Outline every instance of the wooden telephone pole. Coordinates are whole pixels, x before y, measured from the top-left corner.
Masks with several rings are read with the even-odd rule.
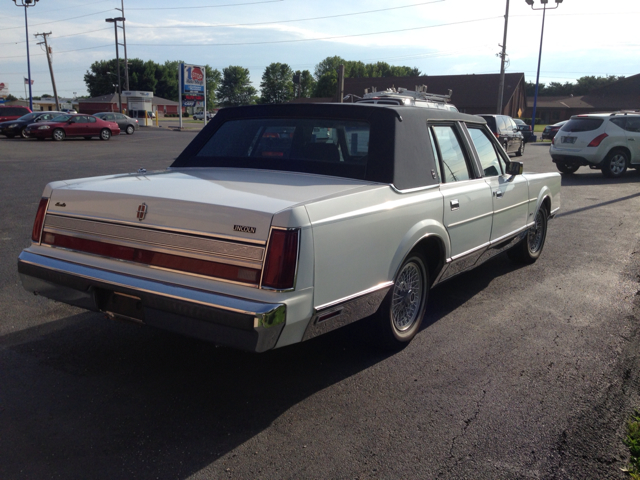
[[[51,53],[50,47],[48,45],[47,40],[47,36],[51,35],[51,32],[46,33],[39,33],[34,35],[35,37],[42,36],[44,41],[37,44],[40,45],[44,44],[50,72],[53,88],[56,105],[56,110],[60,112],[60,106],[55,80],[54,74],[52,66]]]

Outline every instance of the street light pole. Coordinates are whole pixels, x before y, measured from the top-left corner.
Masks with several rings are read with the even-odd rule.
[[[119,113],[122,113],[122,109],[121,92],[122,92],[121,85],[120,67],[119,56],[118,31],[117,33],[118,26],[116,22],[120,21],[124,22],[126,18],[122,17],[118,17],[112,18],[105,19],[105,22],[114,24],[116,54],[117,66],[118,90],[118,108]]]
[[[504,92],[505,70],[506,51],[507,33],[509,10],[509,0],[506,0],[506,7],[505,20],[503,42],[502,47],[502,51],[500,55],[501,59],[501,63],[500,80],[498,96],[497,109],[497,114],[503,114],[503,98]]]
[[[129,84],[128,61],[127,54],[126,31],[125,29],[124,8],[124,0],[121,0],[121,9],[115,9],[120,10],[123,19],[122,24],[123,41],[124,53],[125,75],[125,90],[127,91],[130,89]]]
[[[29,97],[29,107],[33,112],[33,106],[32,85],[30,67],[29,38],[28,31],[28,25],[27,8],[35,6],[39,0],[21,0],[21,3],[18,3],[17,0],[13,0],[15,5],[20,7],[24,7],[25,17],[26,44],[27,50],[28,75]]]
[[[548,0],[540,0],[544,8],[534,8],[534,0],[524,0],[533,10],[543,10],[543,16],[541,34],[539,53],[534,99],[534,102],[532,114],[531,129],[534,139],[536,138],[534,129],[535,125],[537,102],[539,87],[539,80],[541,61],[541,57],[543,41],[544,29],[544,25]],[[564,0],[555,0],[556,6],[548,9],[556,9]]]

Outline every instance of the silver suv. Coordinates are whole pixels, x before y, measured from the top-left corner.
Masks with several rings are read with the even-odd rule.
[[[614,178],[622,176],[628,168],[640,168],[640,113],[614,112],[614,113],[579,115],[574,116],[566,123],[561,128],[553,139],[550,149],[550,154],[559,171],[566,174],[574,173],[582,166],[588,166],[592,169],[600,169],[605,177],[610,177]]]

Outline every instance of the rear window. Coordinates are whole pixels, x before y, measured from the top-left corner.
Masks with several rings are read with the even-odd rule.
[[[21,107],[0,107],[0,116],[22,116],[29,113],[29,110],[25,108]]]
[[[603,124],[603,119],[595,118],[571,118],[567,123],[562,126],[561,130],[564,132],[583,132],[592,131],[597,129]]]
[[[244,119],[227,121],[219,128],[199,152],[198,157],[253,159],[264,162],[272,160],[285,160],[296,163],[307,162],[365,165],[368,153],[370,127],[367,122],[321,119],[301,119]]]

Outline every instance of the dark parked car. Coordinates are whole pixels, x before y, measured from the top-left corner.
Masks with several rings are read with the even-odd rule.
[[[28,107],[16,106],[0,106],[0,122],[8,121],[10,120],[14,120],[32,112]]]
[[[114,112],[100,112],[93,115],[99,118],[108,122],[113,122],[117,123],[121,131],[129,135],[133,134],[135,130],[138,130],[139,126],[138,120],[127,116],[123,114]]]
[[[107,122],[91,115],[85,115],[81,114],[75,115],[62,114],[49,121],[29,124],[25,130],[27,137],[42,140],[47,138],[51,138],[56,141],[60,141],[73,136],[89,139],[96,135],[102,140],[109,140],[112,135],[117,135],[121,132],[116,122]]]
[[[542,138],[543,140],[548,139],[550,140],[554,138],[557,133],[564,124],[568,122],[568,119],[567,121],[563,121],[555,124],[546,126],[544,130],[543,129]]]
[[[532,135],[532,130],[530,125],[526,124],[523,120],[519,119],[513,119],[519,131],[522,133],[525,143],[529,142],[530,138]]]
[[[517,157],[523,154],[525,146],[525,141],[523,135],[518,129],[516,124],[510,116],[490,114],[481,114],[480,116],[486,120],[487,124],[502,146],[507,153],[515,153]]]
[[[27,125],[36,122],[48,121],[61,114],[61,112],[33,112],[22,116],[17,119],[0,123],[0,135],[3,135],[9,138],[13,138],[17,136],[24,138],[27,138],[25,132]]]

